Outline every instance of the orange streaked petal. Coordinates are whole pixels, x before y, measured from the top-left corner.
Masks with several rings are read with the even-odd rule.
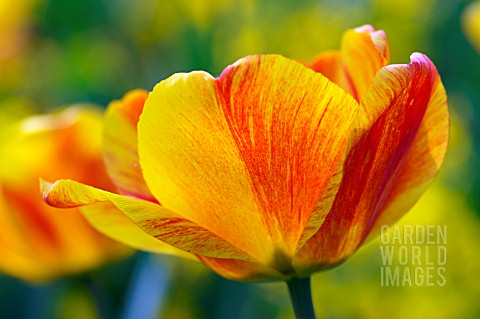
[[[239,260],[229,259],[212,258],[199,256],[201,262],[220,275],[228,279],[242,281],[249,281],[253,282],[257,281],[276,280],[287,280],[289,277],[267,266],[257,263]]]
[[[42,182],[42,188],[44,199],[49,205],[60,208],[75,207],[103,202],[111,202],[124,213],[144,231],[155,238],[180,249],[191,253],[209,257],[238,259],[252,261],[251,257],[236,247],[204,228],[187,219],[180,216],[157,204],[147,201],[126,197],[101,190],[69,180],[60,180],[52,184]],[[132,237],[130,241],[136,241],[135,232],[127,234]]]
[[[377,31],[369,25],[366,25],[358,28],[346,31],[343,36],[340,53],[336,54],[331,52],[318,55],[312,63],[308,64],[314,71],[324,73],[331,80],[339,85],[359,102],[360,102],[370,86],[373,79],[376,74],[380,69],[388,64],[390,57],[388,40],[383,30]]]
[[[298,63],[279,56],[250,56],[228,67],[217,80],[204,73],[177,74],[159,84],[149,96],[139,124],[139,154],[147,183],[158,200],[167,207],[182,214],[207,227],[257,258],[270,258],[261,261],[269,265],[277,249],[292,255],[303,229],[343,155],[352,122],[358,106],[352,98],[322,75],[314,72]]]
[[[309,219],[318,227],[314,230],[321,226],[315,215],[328,211],[330,206],[318,209],[317,205],[343,157],[357,105],[353,99],[321,74],[315,73],[301,65],[279,56],[252,56],[240,61],[226,69],[217,81],[217,90],[224,112],[243,161],[247,167],[257,199],[261,206],[269,224],[270,233],[285,241],[288,253],[293,255],[300,237]],[[332,188],[329,192],[334,194],[338,188]]]
[[[104,202],[80,207],[82,213],[90,224],[106,236],[133,248],[140,250],[157,253],[168,254],[199,261],[194,255],[185,251],[174,247],[153,237],[145,232],[123,213],[114,205],[108,202]]]
[[[104,127],[104,157],[108,174],[121,194],[156,202],[145,183],[139,162],[137,144],[137,124],[145,102],[149,92],[140,89],[131,91],[124,96],[122,100],[111,102],[105,114]]]
[[[375,220],[385,206],[387,198],[398,181],[399,174],[405,166],[407,154],[418,150],[412,143],[421,132],[420,127],[430,101],[437,99],[435,86],[438,82],[438,75],[432,63],[424,55],[414,54],[410,65],[394,65],[383,68],[378,76],[382,77],[385,81],[373,81],[376,85],[370,89],[367,95],[372,95],[367,100],[382,104],[378,109],[385,109],[372,126],[353,146],[346,160],[343,179],[331,211],[320,229],[299,252],[294,261],[295,267],[301,271],[303,267],[322,267],[338,263],[355,251],[369,233]],[[430,157],[428,152],[418,156]]]
[[[447,96],[439,75],[433,64],[431,65],[434,81],[431,97],[424,117],[417,134],[398,174],[397,180],[390,193],[386,201],[385,207],[376,221],[370,235],[372,237],[378,235],[379,230],[382,225],[391,225],[397,221],[409,210],[410,210],[434,179],[436,176],[445,156],[448,144],[449,134],[449,114],[447,104]],[[430,61],[425,61],[426,65]],[[419,59],[423,57],[418,56]]]

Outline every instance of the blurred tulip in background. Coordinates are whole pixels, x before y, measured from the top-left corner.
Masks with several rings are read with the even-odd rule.
[[[66,177],[77,178],[113,190],[114,188],[108,178],[102,161],[101,142],[102,122],[100,113],[97,109],[78,106],[69,108],[56,114],[32,116],[3,126],[0,131],[1,148],[0,187],[0,217],[1,221],[0,244],[2,253],[0,257],[0,270],[23,279],[35,281],[42,281],[92,269],[110,260],[120,258],[129,252],[125,247],[103,236],[87,223],[77,208],[59,215],[45,204],[38,192],[37,182],[39,177],[47,178]]]
[[[477,2],[472,3],[467,7],[463,13],[462,19],[464,31],[467,37],[479,53],[480,51],[480,1],[475,1]]]

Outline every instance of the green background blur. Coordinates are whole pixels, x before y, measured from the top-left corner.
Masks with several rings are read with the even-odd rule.
[[[339,48],[342,31],[368,23],[387,32],[391,46],[392,63],[408,63],[410,54],[416,51],[427,54],[437,66],[447,90],[451,115],[451,139],[447,158],[438,179],[402,223],[409,225],[423,224],[448,225],[446,286],[381,287],[380,282],[381,257],[378,240],[370,243],[339,268],[313,276],[313,296],[318,318],[480,318],[480,55],[467,40],[462,30],[461,14],[471,1],[451,0],[338,0],[332,1],[210,0],[102,0],[65,1],[59,0],[0,0],[0,40],[0,61],[0,113],[7,109],[14,110],[17,115],[47,111],[79,102],[92,102],[105,107],[111,100],[120,98],[126,91],[135,88],[151,89],[156,83],[174,73],[202,69],[216,76],[228,65],[245,55],[257,53],[277,53],[299,60],[310,60],[320,51]],[[232,282],[220,278],[201,265],[169,257],[139,253],[129,259],[105,266],[91,273],[60,279],[48,284],[34,286],[0,274],[0,318],[97,318],[91,291],[102,300],[104,316],[114,318],[142,318],[128,315],[137,307],[158,309],[158,318],[292,318],[293,314],[284,283],[252,284]],[[2,2],[18,3],[15,12],[1,13]],[[147,296],[128,302],[135,289],[146,291]],[[142,275],[155,283],[153,288],[135,279]],[[154,306],[147,304],[153,298]]]

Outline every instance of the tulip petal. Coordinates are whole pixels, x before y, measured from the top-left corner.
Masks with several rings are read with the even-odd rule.
[[[342,41],[342,55],[344,58],[345,71],[350,84],[352,94],[357,101],[361,101],[371,84],[373,79],[378,71],[389,63],[389,46],[387,38],[383,30],[377,31],[369,26],[364,26],[353,30],[347,31]]]
[[[331,81],[344,88],[347,92],[351,94],[350,87],[346,82],[345,76],[343,68],[343,64],[342,55],[340,51],[327,51],[321,53],[315,57],[313,61],[305,64],[308,67],[315,71],[324,75]]]
[[[289,277],[267,266],[257,263],[239,260],[212,258],[199,256],[199,259],[208,267],[223,277],[233,280],[254,282],[258,281],[275,280],[287,280]]]
[[[449,116],[446,93],[440,78],[435,68],[432,63],[431,67],[434,74],[434,82],[431,97],[424,117],[417,134],[398,174],[397,180],[394,185],[385,203],[385,207],[376,221],[369,236],[372,237],[377,236],[382,225],[391,225],[400,219],[407,211],[411,209],[435,178],[444,159],[448,145],[449,135]],[[417,56],[418,60],[425,57]]]
[[[380,69],[388,64],[390,57],[388,40],[383,30],[377,31],[369,25],[366,25],[358,28],[346,31],[343,36],[340,53],[330,52],[321,54],[315,58],[313,62],[307,65],[314,70],[324,74],[332,81],[340,86],[347,92],[360,102],[370,86],[373,79],[376,74]]]
[[[121,194],[156,202],[145,183],[139,162],[137,144],[137,124],[145,102],[149,93],[143,90],[133,90],[126,94],[122,100],[111,102],[105,114],[104,129],[104,156],[107,170],[110,177]]]
[[[226,69],[217,82],[217,90],[228,123],[243,160],[247,166],[257,199],[263,209],[272,235],[285,242],[287,252],[293,254],[305,227],[320,224],[323,220],[317,216],[322,216],[331,208],[327,205],[326,197],[333,197],[337,190],[331,182],[343,157],[353,119],[358,106],[350,96],[329,81],[323,75],[314,73],[300,65],[278,56],[261,56],[248,58]]]
[[[123,213],[114,205],[110,203],[106,202],[80,207],[82,213],[90,224],[106,236],[135,249],[156,253],[169,254],[199,261],[194,255],[183,250],[174,247],[153,237],[145,232]]]
[[[155,197],[167,207],[186,216],[258,258],[272,257],[281,255],[277,249],[287,254],[293,254],[299,238],[317,203],[343,156],[353,119],[358,106],[354,99],[322,75],[314,72],[298,63],[279,56],[250,56],[228,67],[216,81],[208,74],[197,72],[173,76],[157,85],[149,97],[139,124],[139,154],[147,183]]]
[[[330,211],[340,186],[343,174],[342,169],[344,168],[340,165],[338,165],[337,169],[331,177],[323,191],[320,198],[317,203],[308,221],[303,230],[300,238],[297,244],[296,249],[297,253],[305,244],[320,228],[323,224],[326,218]],[[342,161],[339,163],[343,163],[343,159]]]
[[[250,256],[216,235],[191,221],[180,216],[157,204],[147,201],[122,196],[105,191],[70,180],[60,180],[52,184],[42,182],[42,188],[44,199],[49,205],[60,208],[75,207],[104,202],[111,202],[144,231],[154,237],[168,244],[190,253],[217,258],[227,258],[254,261]],[[135,231],[124,235],[132,236],[131,241],[135,242]]]
[[[381,105],[374,108],[385,110],[353,146],[346,160],[343,179],[331,210],[321,228],[305,245],[298,253],[294,261],[295,268],[302,272],[308,267],[321,268],[338,263],[353,253],[364,240],[370,231],[376,219],[388,203],[388,199],[395,189],[404,189],[407,184],[400,185],[402,178],[401,173],[410,169],[413,163],[407,159],[410,157],[420,161],[416,164],[427,163],[429,166],[432,162],[432,155],[429,148],[417,146],[414,142],[427,142],[421,136],[423,132],[420,126],[433,121],[424,117],[427,107],[437,107],[438,102],[442,100],[438,85],[438,74],[430,60],[421,54],[414,54],[410,65],[394,65],[383,68],[376,77],[364,100]],[[415,202],[421,193],[414,192]],[[443,119],[440,128],[446,129]],[[397,216],[407,211],[397,211]],[[414,172],[421,172],[423,165]],[[422,151],[419,155],[412,153]],[[444,151],[444,145],[439,147]]]

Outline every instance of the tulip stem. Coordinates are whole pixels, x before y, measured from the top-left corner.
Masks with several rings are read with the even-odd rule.
[[[111,315],[110,306],[107,298],[106,292],[100,284],[96,279],[93,274],[90,274],[85,277],[85,282],[87,287],[90,291],[91,297],[94,303],[99,318],[104,319],[108,319],[112,317]]]
[[[296,319],[315,319],[315,314],[312,301],[311,288],[310,281],[310,277],[305,278],[295,278],[287,281],[288,288],[294,311]]]

